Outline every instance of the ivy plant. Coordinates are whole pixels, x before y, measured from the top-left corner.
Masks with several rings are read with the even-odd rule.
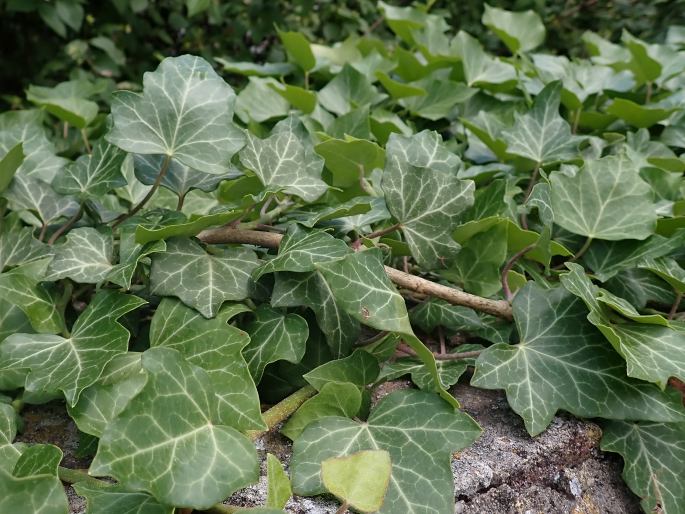
[[[544,431],[559,411],[598,421],[605,431],[601,447],[624,457],[626,483],[642,500],[644,511],[685,512],[685,411],[682,394],[685,377],[685,260],[684,137],[685,45],[682,37],[649,44],[626,32],[618,44],[587,32],[588,60],[544,53],[545,27],[538,15],[486,7],[482,22],[507,50],[491,56],[474,36],[453,29],[427,6],[395,7],[380,3],[391,39],[357,35],[332,46],[313,44],[301,33],[278,30],[288,62],[238,63],[186,55],[165,58],[135,84],[123,83],[111,94],[90,78],[28,88],[23,108],[0,116],[0,511],[65,514],[69,507],[60,479],[88,500],[88,513],[170,513],[182,509],[236,512],[220,502],[261,478],[255,440],[274,429],[294,442],[287,468],[272,454],[267,457],[268,502],[254,512],[280,512],[292,495],[334,494],[344,509],[386,513],[453,512],[454,487],[449,458],[478,439],[481,430],[449,388],[459,381],[502,391],[532,437]],[[94,450],[88,473],[61,466],[62,450],[52,445],[15,443],[23,405],[59,401]],[[415,386],[372,401],[371,391],[383,381],[408,375]]]

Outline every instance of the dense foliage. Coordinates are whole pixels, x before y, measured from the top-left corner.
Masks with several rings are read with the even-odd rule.
[[[599,421],[603,429],[602,448],[623,455],[626,481],[647,511],[685,512],[685,411],[681,392],[685,378],[685,318],[679,308],[685,288],[685,161],[680,155],[685,145],[685,27],[671,26],[663,43],[648,43],[624,30],[617,44],[589,31],[582,38],[589,59],[571,59],[539,50],[549,36],[539,15],[486,6],[481,22],[506,51],[496,56],[465,30],[457,32],[429,7],[394,7],[380,2],[387,39],[356,35],[331,45],[315,44],[300,32],[277,31],[286,60],[261,63],[185,55],[165,58],[137,84],[97,77],[83,70],[53,87],[33,85],[0,120],[0,512],[62,514],[68,509],[60,478],[89,500],[89,512],[173,512],[175,507],[222,510],[215,505],[260,477],[254,438],[275,427],[294,442],[288,477],[276,457],[267,457],[269,497],[261,512],[280,512],[291,495],[334,494],[343,505],[362,512],[453,512],[452,454],[478,439],[480,428],[448,390],[461,379],[481,388],[502,390],[532,436],[545,430],[558,410]],[[51,444],[14,444],[22,406],[60,400],[95,454],[88,474],[60,467],[62,451]],[[370,393],[378,383],[407,375],[417,387],[394,392],[372,405]],[[72,11],[55,9],[64,25],[81,4],[63,1]],[[115,62],[113,50],[89,41]],[[147,2],[113,2],[130,9]],[[115,486],[91,477],[114,477]]]

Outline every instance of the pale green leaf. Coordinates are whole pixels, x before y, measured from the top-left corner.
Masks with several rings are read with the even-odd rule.
[[[281,360],[286,360],[293,363],[299,362],[303,357],[309,332],[307,322],[300,316],[296,314],[282,314],[266,306],[260,306],[254,313],[254,319],[244,328],[250,337],[250,343],[244,348],[243,352],[249,371],[257,384],[261,380],[264,369],[267,364]]]
[[[46,226],[63,217],[71,217],[78,209],[78,204],[71,198],[60,195],[45,181],[22,174],[15,176],[9,188],[5,191],[4,195],[7,199],[12,210],[21,212],[25,211],[33,226]]]
[[[641,179],[635,166],[625,155],[604,157],[600,159],[587,161],[581,169],[572,174],[559,171],[551,174],[552,203],[555,223],[574,233],[596,239],[616,240],[629,239],[643,240],[654,233],[657,217],[653,203],[651,188]]]
[[[68,402],[72,407],[76,404],[82,391],[97,381],[108,362],[118,355],[127,351],[129,336],[129,332],[117,322],[118,318],[142,305],[145,301],[135,296],[125,295],[111,291],[100,291],[76,321],[68,338],[47,334],[13,334],[0,343],[0,368],[5,369],[14,369],[25,368],[30,369],[25,386],[27,391],[43,392],[63,391]]]
[[[171,157],[192,168],[209,173],[222,174],[228,169],[232,155],[244,145],[244,137],[232,123],[233,105],[235,98],[233,91],[202,57],[185,56],[165,58],[155,72],[148,72],[143,77],[143,94],[126,91],[116,92],[112,104],[113,129],[105,137],[112,143],[129,152],[144,154],[160,154]]]
[[[4,403],[0,403],[0,470],[11,472],[16,462],[21,454],[21,451],[12,443],[17,433],[17,415],[14,409],[10,404]]]
[[[206,509],[223,500],[235,491],[258,479],[258,462],[255,449],[250,441],[233,428],[217,424],[217,403],[209,376],[203,369],[186,362],[178,352],[169,348],[153,348],[143,353],[142,362],[149,379],[142,391],[130,401],[127,408],[105,429],[89,471],[94,476],[112,476],[129,489],[150,492],[158,501],[171,505],[186,505],[198,509]]]
[[[346,64],[338,74],[325,86],[319,91],[318,96],[320,104],[326,109],[340,116],[348,113],[357,108],[370,105],[374,105],[388,96],[378,92],[366,76],[352,66]]]
[[[185,237],[195,236],[208,227],[227,224],[241,217],[242,212],[230,210],[228,211],[219,211],[205,215],[191,215],[187,221],[178,221],[172,220],[168,223],[165,222],[154,228],[149,228],[143,224],[138,225],[135,231],[135,241],[139,244],[145,244],[156,241],[176,237]]]
[[[324,158],[326,167],[330,170],[333,176],[332,185],[338,187],[350,187],[358,183],[361,176],[368,176],[374,168],[382,168],[385,161],[385,150],[375,143],[367,140],[353,138],[348,136],[344,139],[329,139],[315,146],[316,152]]]
[[[163,296],[176,296],[187,305],[196,309],[207,318],[214,317],[224,301],[240,301],[248,296],[251,285],[251,272],[258,266],[258,261],[253,251],[243,248],[233,248],[222,250],[215,250],[213,254],[209,254],[198,244],[190,239],[180,238],[173,238],[167,241],[167,248],[165,252],[153,254],[150,277],[152,293]]]
[[[52,88],[30,85],[27,91],[27,100],[39,105],[60,119],[82,130],[94,120],[98,112],[98,104],[87,99],[96,92],[92,83],[86,80],[72,80],[74,81],[63,82]]]
[[[442,146],[440,135],[434,132],[424,131],[411,137],[391,134],[387,147],[387,159],[382,185],[388,207],[393,216],[400,222],[403,233],[413,255],[422,266],[429,268],[444,267],[454,260],[460,247],[449,235],[459,223],[459,214],[473,203],[474,182],[458,180],[456,173],[461,164],[460,159]]]
[[[111,230],[107,228],[99,230],[91,227],[82,227],[71,230],[67,235],[65,242],[54,246],[54,257],[48,268],[46,279],[52,281],[64,278],[69,278],[80,283],[100,283],[107,277],[113,267],[112,263],[114,250]]]
[[[321,475],[321,462],[329,458],[345,456],[361,450],[385,450],[390,453],[392,468],[390,482],[383,507],[378,511],[382,514],[401,512],[409,514],[430,512],[451,513],[454,508],[454,486],[450,463],[450,454],[470,445],[480,434],[480,427],[467,415],[456,411],[434,394],[410,390],[391,393],[376,406],[366,423],[361,424],[346,418],[336,417],[325,418],[310,425],[295,443],[291,464],[293,489],[296,494],[311,495],[326,492]],[[418,409],[422,416],[414,416]]]
[[[230,304],[220,310],[216,318],[207,320],[195,311],[172,299],[164,299],[157,308],[150,327],[150,347],[156,346],[172,348],[180,352],[188,362],[202,368],[207,372],[218,400],[217,420],[220,424],[231,426],[241,431],[266,429],[261,416],[259,399],[255,385],[242,352],[250,342],[248,335],[243,331],[226,323],[232,313]]]
[[[601,335],[586,319],[587,311],[582,302],[562,288],[544,290],[536,284],[528,283],[516,296],[513,303],[514,315],[520,338],[518,345],[497,344],[486,349],[478,358],[472,385],[489,389],[505,389],[508,401],[514,411],[521,415],[530,434],[537,435],[547,427],[559,408],[581,417],[603,417],[609,419],[645,419],[657,421],[677,421],[685,419],[679,393],[663,393],[655,386],[626,377],[624,360],[608,346]]]
[[[288,101],[283,98],[280,94],[271,87],[276,81],[270,78],[266,79],[258,77],[249,77],[249,81],[246,87],[241,90],[237,97],[235,107],[235,113],[246,125],[252,121],[259,123],[275,118],[286,117],[290,109]]]
[[[23,150],[23,146],[20,141],[0,158],[0,193],[6,190],[11,182],[14,175],[24,161],[25,156]]]
[[[534,49],[544,43],[546,32],[543,23],[539,15],[532,10],[517,12],[509,11],[485,4],[485,9],[481,21],[502,40],[512,53],[526,52]]]
[[[160,503],[147,493],[131,491],[119,485],[114,485],[107,487],[102,487],[98,485],[93,485],[85,481],[74,484],[74,490],[81,496],[86,498],[88,508],[85,514],[173,514],[176,509],[172,506],[164,505]]]
[[[289,31],[282,31],[278,30],[278,35],[285,49],[289,59],[295,63],[306,72],[314,68],[316,64],[316,60],[314,56],[309,42],[303,34],[299,32]]]
[[[389,452],[384,450],[363,450],[347,456],[328,458],[321,463],[321,472],[322,480],[326,489],[341,500],[360,512],[374,512],[381,509],[390,481],[392,464]]]
[[[306,381],[319,391],[323,391],[327,384],[333,383],[344,384],[352,384],[361,390],[367,385],[376,381],[380,370],[377,359],[363,349],[358,349],[347,357],[326,362],[306,373],[303,377]]]
[[[268,452],[266,460],[267,466],[267,498],[265,504],[267,508],[282,509],[291,497],[292,493],[290,481],[284,470],[282,465],[278,458]]]
[[[30,228],[23,228],[18,230],[10,230],[0,233],[0,272],[7,267],[18,266],[50,255],[50,249],[45,245],[33,237],[33,230]]]

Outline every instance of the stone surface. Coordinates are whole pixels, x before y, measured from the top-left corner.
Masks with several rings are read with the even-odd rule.
[[[473,446],[455,455],[452,464],[455,481],[455,512],[466,514],[636,514],[640,512],[638,499],[629,491],[620,478],[622,463],[619,457],[598,451],[601,430],[596,424],[564,415],[557,416],[545,433],[533,438],[526,433],[522,421],[510,410],[501,392],[480,390],[459,384],[452,390],[466,411],[480,423],[484,430],[483,435]],[[66,453],[62,465],[77,468],[87,468],[88,459],[77,457],[78,432],[66,414],[63,404],[55,403],[38,406],[27,406],[22,413],[25,427],[18,440],[26,442],[45,442],[58,445]],[[339,506],[334,499],[325,497],[307,498],[294,497],[286,507],[286,511],[295,514],[334,514]],[[264,459],[267,452],[275,455],[287,466],[291,456],[291,445],[287,439],[275,431],[257,440],[257,448]],[[266,496],[266,481],[264,477],[259,483],[238,492],[226,502],[238,506],[255,506],[263,504]],[[406,380],[380,386],[372,395],[374,403],[393,390],[410,387]],[[65,486],[73,514],[84,514],[86,501],[76,495],[71,487]]]

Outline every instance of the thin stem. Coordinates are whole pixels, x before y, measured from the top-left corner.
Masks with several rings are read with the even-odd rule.
[[[433,352],[433,355],[436,360],[450,361],[455,360],[463,360],[472,358],[477,357],[481,354],[483,350],[475,350],[473,351],[464,352],[458,353],[444,353],[444,354]],[[410,347],[404,343],[398,344],[398,350],[409,355],[413,357],[418,357],[415,351]]]
[[[58,469],[58,477],[62,482],[72,484],[81,482],[85,482],[98,488],[105,488],[110,487],[113,485],[90,476],[86,471],[68,468],[59,466]]]
[[[680,304],[683,297],[683,293],[679,291],[676,295],[676,298],[669,312],[668,319],[670,320],[674,319],[675,316],[678,310]]]
[[[347,501],[343,501],[342,505],[339,507],[335,514],[344,514],[348,511],[349,505]]]
[[[186,194],[187,193],[182,193],[184,194],[179,194],[178,200],[176,208],[176,211],[181,211],[183,207]]]
[[[513,319],[511,306],[507,301],[485,298],[474,295],[406,273],[385,265],[384,270],[388,276],[396,285],[422,295],[433,296],[444,300],[452,304],[464,306],[509,320]],[[228,243],[245,244],[250,244],[274,249],[278,248],[283,236],[282,234],[272,233],[250,230],[245,230],[228,227],[221,227],[202,231],[197,237],[206,244],[224,244]]]
[[[112,228],[117,226],[127,219],[133,216],[144,207],[146,203],[150,200],[159,187],[170,166],[171,156],[167,155],[163,163],[155,181],[152,187],[141,201],[127,213],[125,215],[121,216],[114,221]]]
[[[369,182],[367,180],[364,173],[364,167],[361,165],[359,165],[359,183],[360,187],[364,192],[370,196],[374,197],[378,196],[376,192]]]
[[[309,91],[309,71],[305,71],[304,74],[304,82],[305,90]]]
[[[653,92],[653,85],[652,81],[648,81],[646,85],[646,91],[645,104],[648,104],[651,100],[651,99]]]
[[[55,231],[49,239],[47,244],[52,245],[56,242],[59,237],[74,226],[79,220],[82,217],[84,210],[83,204],[81,204],[77,212],[70,218],[60,227]]]
[[[589,248],[593,240],[593,237],[588,237],[585,241],[581,247],[575,254],[572,258],[557,266],[551,269],[557,270],[564,269],[566,263],[572,263],[578,261],[586,252]]]
[[[41,229],[38,237],[38,241],[42,242],[45,238],[47,232],[47,228],[48,228],[47,224],[43,223],[41,226]]]
[[[575,134],[577,133],[581,112],[581,108],[579,108],[575,111],[574,115],[572,129],[572,133]]]
[[[260,225],[269,224],[276,220],[288,209],[295,203],[287,199],[286,201],[280,203],[272,210],[263,214],[256,220],[240,224],[240,229],[254,229],[259,227]]]
[[[522,205],[524,208],[524,210],[521,215],[521,225],[524,229],[528,230],[528,225],[527,214],[525,210],[525,205],[527,202],[537,181],[539,174],[540,164],[538,163],[535,167],[532,174],[531,178],[525,191],[523,200]]]
[[[88,139],[87,133],[86,133],[85,129],[81,129],[81,136],[86,150],[88,154],[92,153],[92,149]]]
[[[274,199],[274,195],[270,195],[263,204],[260,210],[260,217],[265,217],[268,211],[268,209]]]
[[[260,436],[269,431],[292,415],[304,402],[315,394],[316,390],[311,386],[305,386],[285,398],[262,414],[262,416],[268,428],[264,431],[250,431],[246,434],[253,440],[256,440]]]
[[[507,277],[509,272],[513,269],[514,264],[522,257],[537,245],[534,243],[525,247],[516,253],[510,258],[502,269],[501,278],[502,287],[505,298],[508,302],[511,302],[514,296],[509,286]]]
[[[402,225],[399,222],[389,227],[372,232],[364,236],[365,238],[370,239],[378,238],[393,232],[401,228]]]

